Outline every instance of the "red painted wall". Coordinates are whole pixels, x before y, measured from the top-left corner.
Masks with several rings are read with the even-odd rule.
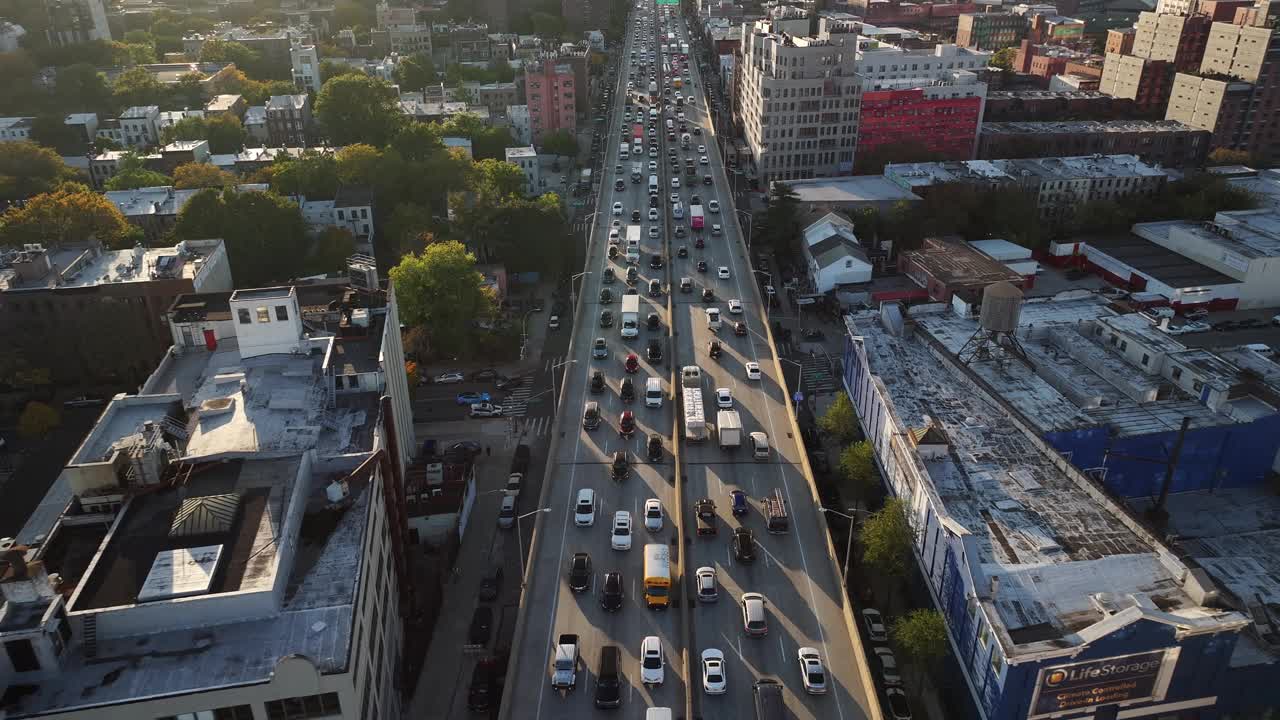
[[[980,121],[982,99],[978,97],[962,98],[926,99],[921,89],[874,91],[863,93],[857,148],[857,153],[872,151],[884,145],[910,142],[914,145],[921,146],[938,155],[939,159],[967,160],[973,156],[976,134]]]

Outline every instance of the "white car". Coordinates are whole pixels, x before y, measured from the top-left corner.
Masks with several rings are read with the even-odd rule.
[[[704,566],[697,569],[695,573],[697,598],[699,602],[715,602],[718,598],[718,590],[716,572],[714,568],[708,566]]]
[[[734,402],[731,389],[726,387],[722,387],[715,390],[716,402],[719,408],[727,409],[732,408]]]
[[[891,649],[885,646],[877,646],[872,649],[878,658],[881,666],[881,675],[883,680],[886,685],[901,685],[901,678],[898,672],[896,659]]]
[[[702,155],[699,159],[699,164],[702,165],[707,165],[709,162],[708,158],[706,155]]]
[[[434,382],[438,384],[452,384],[464,382],[465,378],[464,374],[460,372],[448,372],[434,377]]]
[[[680,202],[680,195],[677,193],[670,193],[670,202],[673,204]]]
[[[648,211],[648,220],[652,222],[658,221],[660,217],[657,208],[650,208]]]
[[[728,310],[731,314],[740,314],[743,312],[743,308],[741,300],[737,299],[731,299],[727,300]]]
[[[867,608],[862,611],[862,618],[867,630],[869,639],[873,642],[887,642],[887,630],[884,624],[883,617],[877,609],[871,608]]]
[[[594,525],[595,502],[595,495],[593,490],[589,488],[584,488],[579,491],[574,508],[574,521],[576,526],[581,527],[590,527]]]
[[[760,365],[756,362],[752,361],[745,364],[745,371],[747,379],[752,380],[761,380],[761,372]]]
[[[660,236],[660,228],[656,225],[651,225],[648,230],[648,237],[651,239],[658,239]]]
[[[616,244],[620,243],[620,229],[615,227],[610,229],[608,239],[609,244]]]
[[[681,187],[680,182],[680,177],[671,177],[671,187],[674,189],[678,189]]]
[[[664,514],[660,500],[656,498],[651,498],[645,501],[644,510],[644,521],[646,529],[652,532],[657,532],[662,530],[664,523]]]
[[[485,418],[502,417],[504,410],[500,405],[496,405],[489,403],[475,403],[470,406],[470,417],[475,418]]]
[[[657,171],[658,165],[657,161],[649,161],[648,166],[649,171],[652,173]]]
[[[712,236],[718,236],[722,235],[722,229],[721,225],[717,224],[712,224],[711,231]]]
[[[611,538],[611,547],[616,550],[630,550],[632,542],[631,537],[632,520],[629,511],[617,511],[614,516],[613,527]]]
[[[622,221],[616,219],[611,221],[610,227],[614,229],[620,229],[622,225]]]
[[[727,689],[723,653],[717,649],[712,648],[702,651],[703,686],[705,693],[713,695],[724,694]]]
[[[812,647],[801,647],[798,652],[798,660],[800,665],[801,677],[805,691],[810,694],[825,694],[827,690],[826,675],[818,651]],[[883,648],[876,648],[877,652]]]
[[[558,330],[560,327],[560,319],[558,315],[551,315],[548,322],[548,326],[550,330]]]
[[[717,277],[720,279],[730,279],[730,269],[726,266],[719,266],[717,270]]]
[[[623,213],[623,204],[620,202],[614,202],[612,209],[612,214],[615,216],[621,216]]]
[[[706,154],[707,150],[705,145],[699,145],[697,148],[697,152],[701,154]]]
[[[712,213],[720,213],[720,206],[717,200],[713,199],[708,202],[707,209]]]
[[[657,636],[646,636],[642,642],[640,653],[641,661],[641,676],[643,685],[660,685],[664,682],[665,664],[662,652],[660,640]]]

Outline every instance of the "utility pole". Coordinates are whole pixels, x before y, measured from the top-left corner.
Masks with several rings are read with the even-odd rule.
[[[1183,416],[1181,426],[1167,457],[1163,458],[1152,458],[1127,454],[1108,450],[1104,454],[1102,466],[1106,466],[1107,459],[1113,455],[1119,457],[1138,461],[1165,465],[1165,471],[1158,497],[1155,503],[1147,512],[1148,519],[1163,533],[1167,524],[1168,514],[1165,508],[1186,435],[1191,421],[1191,416]]]

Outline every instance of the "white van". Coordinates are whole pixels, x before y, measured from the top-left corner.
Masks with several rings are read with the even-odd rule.
[[[645,401],[646,408],[661,408],[663,403],[663,393],[661,379],[657,377],[651,377],[646,380]]]
[[[646,710],[645,720],[673,720],[672,708],[663,707],[653,707]]]
[[[620,146],[620,154],[619,152],[620,159],[625,160],[629,159],[630,155],[630,146],[626,143],[622,143]]]
[[[514,525],[516,513],[516,504],[517,496],[508,493],[503,496],[498,521],[498,527],[505,529],[509,529]]]
[[[650,175],[649,178],[648,191],[649,195],[658,195],[658,179],[657,175]]]
[[[718,308],[706,308],[707,326],[713,331],[717,331],[722,327],[721,315]]]
[[[752,456],[755,461],[768,461],[770,453],[769,441],[765,432],[751,432],[749,437],[752,448]]]

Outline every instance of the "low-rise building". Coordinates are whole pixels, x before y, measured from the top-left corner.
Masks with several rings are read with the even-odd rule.
[[[118,118],[122,129],[125,144],[135,148],[144,148],[153,146],[159,143],[160,138],[159,123],[159,107],[154,105],[148,106],[135,106],[125,109]]]
[[[871,209],[881,212],[887,212],[900,203],[913,203],[921,201],[920,197],[881,174],[877,175],[862,175],[785,181],[785,185],[796,195],[798,205],[804,214],[820,214],[824,211],[834,211],[848,215],[864,210]]]
[[[515,82],[501,83],[487,83],[469,82],[463,84],[462,89],[469,103],[487,108],[492,118],[504,115],[508,106],[514,105],[519,102],[519,93]]]
[[[297,88],[314,93],[320,91],[324,79],[321,75],[320,68],[320,61],[317,48],[313,45],[305,44],[293,44],[290,49],[290,58],[293,81]]]
[[[10,117],[6,118],[0,118],[0,142],[12,142],[25,141],[30,139],[30,131],[34,117]]]
[[[1161,120],[1114,120],[1106,121],[1019,122],[983,123],[979,137],[977,159],[985,159],[1082,156],[1103,153],[1133,154],[1149,165],[1178,168],[1197,168],[1203,166],[1210,148],[1210,132],[1175,121]]]
[[[273,145],[298,146],[307,146],[313,131],[313,121],[310,95],[306,94],[271,96],[265,105],[268,141]]]
[[[172,185],[103,192],[105,198],[116,206],[127,221],[143,230],[149,244],[155,244],[164,238],[177,224],[178,215],[193,196],[200,192],[201,188],[175,189]],[[267,184],[243,184],[235,187],[238,192],[264,192],[268,190]]]
[[[95,141],[99,121],[96,113],[71,113],[64,117],[64,124],[76,130],[78,137],[84,144],[86,148]]]
[[[1058,121],[1065,117],[1087,120],[1131,119],[1136,113],[1133,100],[1114,97],[1101,92],[1081,91],[1052,91],[1040,89],[988,91],[984,111],[984,122],[1035,121]]]
[[[157,125],[162,137],[165,130],[183,120],[189,118],[201,118],[205,117],[205,111],[202,109],[186,109],[188,110],[165,111],[161,111],[157,119]]]
[[[265,104],[259,106],[251,106],[247,108],[242,123],[243,127],[249,138],[259,144],[270,142],[270,135],[267,122],[267,113]]]
[[[211,98],[206,104],[204,109],[206,116],[213,116],[225,114],[234,116],[242,119],[249,105],[242,95],[236,94],[219,94]]]
[[[1008,282],[1020,288],[1026,280],[1023,276],[957,238],[926,238],[919,249],[899,252],[898,269],[920,288],[924,297],[935,302],[951,303],[953,296],[973,297],[981,293],[982,289],[996,282]]]
[[[852,223],[846,218],[836,213],[827,213],[802,230],[802,252],[808,275],[808,291],[814,293],[826,293],[870,282],[872,275],[872,266],[854,231]]]
[[[525,147],[509,147],[505,149],[505,157],[506,161],[517,165],[525,175],[526,181],[526,195],[533,196],[541,194],[541,182],[539,162],[536,149],[532,146]]]
[[[171,87],[182,81],[184,77],[191,76],[199,77],[205,96],[211,96],[220,82],[229,79],[237,69],[234,63],[175,62],[177,63],[157,63],[122,66],[99,67],[98,71],[104,75],[109,84],[126,71],[139,68],[145,71],[162,86]]]

